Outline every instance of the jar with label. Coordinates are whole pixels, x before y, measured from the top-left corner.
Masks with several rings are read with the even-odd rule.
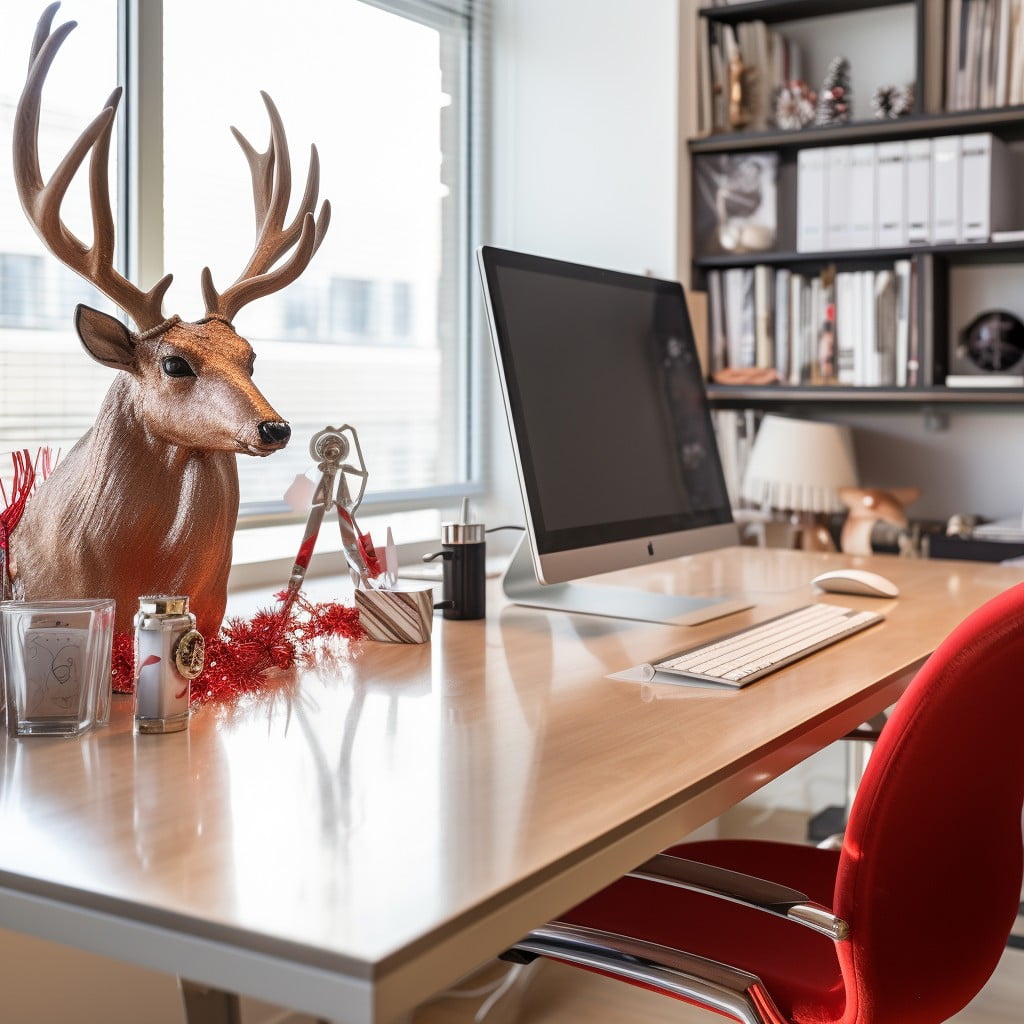
[[[136,683],[135,728],[138,733],[169,733],[187,729],[189,720],[190,682],[202,672],[205,654],[205,640],[195,628],[195,616],[188,611],[189,600],[186,596],[152,595],[139,597],[139,609],[135,617],[135,679]]]

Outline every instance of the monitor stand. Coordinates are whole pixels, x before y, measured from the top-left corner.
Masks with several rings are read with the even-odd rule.
[[[624,587],[570,583],[542,584],[537,579],[530,552],[528,537],[524,536],[520,541],[503,578],[503,592],[513,603],[552,610],[677,625],[695,625],[729,615],[754,606],[752,601],[725,598],[708,598],[656,593]]]

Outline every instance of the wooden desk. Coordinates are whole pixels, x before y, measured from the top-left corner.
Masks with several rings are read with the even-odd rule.
[[[393,1019],[526,932],[719,813],[894,700],[927,654],[973,607],[1023,578],[1020,570],[971,563],[872,559],[743,548],[656,566],[616,580],[657,589],[750,595],[757,608],[699,628],[671,627],[548,613],[504,605],[493,587],[486,622],[436,622],[433,643],[418,648],[361,643],[335,663],[241,706],[203,708],[186,734],[133,737],[129,701],[117,701],[111,726],[76,740],[0,740],[0,925],[351,1024]],[[615,683],[608,674],[811,600],[811,575],[846,564],[867,565],[893,578],[904,591],[899,601],[820,598],[886,610],[887,622],[735,693]]]

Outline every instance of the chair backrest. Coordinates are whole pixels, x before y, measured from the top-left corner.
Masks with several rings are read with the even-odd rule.
[[[1022,882],[1022,804],[1024,800],[1024,587],[1022,583],[985,604],[960,624],[927,661],[897,705],[871,757],[850,816],[837,877],[834,911],[851,924],[852,938],[838,946],[849,1001],[842,1024],[937,1024],[959,1010],[981,989],[998,962],[1016,914]]]

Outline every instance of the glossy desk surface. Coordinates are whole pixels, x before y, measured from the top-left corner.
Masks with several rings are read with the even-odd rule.
[[[129,699],[116,699],[111,725],[77,740],[0,738],[0,925],[75,944],[341,1021],[388,1020],[456,978],[528,930],[707,820],[894,700],[924,657],[974,607],[1022,578],[1022,570],[975,563],[874,559],[743,548],[666,563],[619,577],[655,590],[750,595],[755,609],[698,627],[672,627],[539,611],[506,605],[493,585],[485,622],[436,622],[432,643],[417,647],[358,642],[331,662],[236,706],[207,706],[194,715],[189,732],[168,736],[133,736]],[[816,599],[883,610],[888,621],[734,693],[610,681],[609,674]],[[898,600],[815,595],[808,582],[815,573],[850,563],[888,574],[903,590]]]

